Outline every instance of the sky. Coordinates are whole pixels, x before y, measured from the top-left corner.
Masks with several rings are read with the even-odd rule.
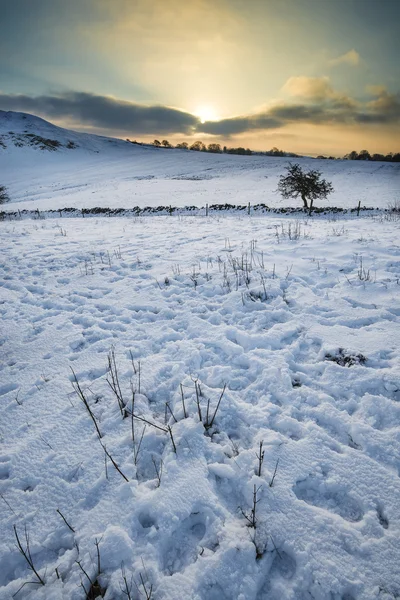
[[[167,139],[172,142],[201,140],[205,142],[263,150],[275,147],[294,152],[340,156],[354,149],[385,153],[400,151],[400,0],[0,0],[0,110],[14,110],[35,114],[62,126],[95,133],[140,140]]]

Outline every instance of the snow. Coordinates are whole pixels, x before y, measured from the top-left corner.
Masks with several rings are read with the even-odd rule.
[[[175,216],[1,221],[2,256],[0,297],[1,335],[0,599],[83,599],[91,584],[109,600],[127,599],[124,577],[132,599],[261,600],[390,600],[400,595],[400,502],[399,220],[379,217],[295,220],[277,217],[220,215],[211,217]],[[134,183],[144,203],[155,202],[157,185],[168,196],[166,172],[208,164],[218,170],[218,186],[229,193],[260,194],[268,168],[277,173],[278,159],[198,156],[191,154],[132,147],[109,164],[110,154],[83,160],[83,148],[47,153],[27,147],[7,150],[1,160],[17,163],[17,150],[24,156],[20,183],[16,167],[6,174],[11,191],[20,193],[21,206],[85,205],[95,186],[104,202],[128,205],[121,172],[145,173],[153,159],[159,173],[151,193],[149,180]],[[358,183],[372,165],[326,163],[327,175],[336,173],[352,202],[359,196]],[[25,548],[24,527],[29,535],[31,558],[45,585],[39,585],[36,578],[16,546],[14,524]],[[126,415],[119,407],[107,362],[113,348]],[[393,165],[383,165],[364,188],[390,194],[384,182]],[[92,419],[73,388],[74,372],[103,436],[98,440]],[[32,202],[34,183],[27,180],[41,159],[43,188]],[[82,184],[85,172],[89,190],[65,194],[60,187],[75,179]],[[189,188],[193,196],[206,182],[187,181],[176,197],[186,203]],[[254,489],[256,493],[256,528],[251,527]],[[135,393],[134,418],[135,444],[132,439],[132,389]],[[261,440],[264,453],[260,476],[258,472]],[[121,471],[105,459],[104,446]],[[245,161],[258,167],[240,170]],[[58,176],[60,188],[49,191]],[[168,181],[178,191],[179,180]],[[114,176],[115,196],[109,194]]]
[[[394,163],[313,159],[309,158],[290,159],[259,156],[240,156],[197,152],[136,145],[120,140],[75,132],[60,128],[31,115],[0,111],[0,161],[1,185],[7,186],[12,201],[5,206],[7,210],[27,209],[32,210],[61,209],[65,207],[86,208],[97,207],[125,208],[153,206],[201,206],[216,204],[228,204],[243,205],[264,203],[272,207],[299,206],[298,200],[285,201],[276,193],[278,180],[290,161],[299,162],[304,169],[320,169],[324,177],[333,183],[335,192],[322,204],[346,208],[355,208],[360,200],[363,206],[384,208],[399,197],[400,181],[400,164]],[[39,135],[44,138],[60,141],[61,147],[53,151],[31,147],[25,133]],[[68,142],[73,142],[77,148],[67,149]]]

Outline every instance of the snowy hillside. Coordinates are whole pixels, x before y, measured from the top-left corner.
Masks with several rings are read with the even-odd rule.
[[[46,210],[68,207],[87,208],[96,206],[124,208],[167,205],[180,206],[214,204],[255,204],[264,203],[270,206],[297,206],[296,201],[282,201],[276,191],[278,179],[289,159],[255,156],[220,155],[134,145],[125,141],[65,130],[34,116],[21,113],[0,111],[0,160],[1,184],[8,187],[11,200],[7,205],[8,210],[19,208]],[[307,158],[296,159],[306,168],[319,168],[325,177],[332,181],[336,192],[329,197],[329,205],[352,208],[361,200],[362,205],[386,208],[388,203],[399,197],[400,183],[400,164],[353,161],[323,161]]]
[[[1,275],[0,492],[0,600],[84,600],[103,597],[107,600],[393,600],[400,597],[400,384],[399,221],[376,217],[332,221],[223,216],[215,217],[100,218],[1,222],[2,256]],[[149,151],[147,161],[168,161],[180,154]],[[130,161],[143,160],[147,150],[129,148]],[[192,166],[211,159],[189,156]],[[224,168],[236,158],[220,159]]]

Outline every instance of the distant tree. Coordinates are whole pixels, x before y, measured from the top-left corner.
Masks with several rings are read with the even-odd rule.
[[[344,156],[345,159],[352,160],[357,160],[358,158],[358,153],[354,150]]]
[[[199,140],[195,142],[190,146],[190,150],[197,151],[203,151],[203,147],[205,150],[205,145],[200,141]]]
[[[177,149],[186,149],[187,151],[188,147],[188,143],[186,142],[181,142],[183,143],[178,143],[176,146]]]
[[[321,172],[317,170],[312,170],[305,172],[301,169],[300,164],[290,164],[286,169],[288,175],[281,175],[278,185],[278,190],[284,199],[301,197],[305,208],[312,210],[314,200],[319,199],[325,199],[333,190],[332,184],[321,178]],[[308,206],[308,200],[310,203]]]
[[[279,157],[283,157],[287,156],[287,153],[283,151],[278,149],[277,147],[273,147],[271,150],[267,151],[266,150],[266,155],[271,156]]]
[[[211,153],[220,153],[222,152],[220,144],[216,143],[210,143],[208,146],[207,151]]]
[[[366,150],[361,150],[358,156],[358,160],[371,160],[371,158],[370,153]]]
[[[225,146],[227,145],[223,146],[223,153],[227,153],[227,146]]]
[[[153,144],[155,147],[159,147],[161,146],[161,142],[159,140],[155,139],[153,143]]]
[[[164,139],[161,143],[163,147],[168,148],[172,148],[172,146],[168,140]]]
[[[238,148],[229,148],[227,149],[227,153],[232,154],[244,155],[248,153],[247,152],[245,148],[241,147],[236,147]]]
[[[7,190],[8,189],[4,186],[0,185],[0,204],[3,204],[9,201],[10,200]]]
[[[396,162],[400,162],[400,153],[395,154],[391,153],[384,155],[379,153],[375,153],[371,155],[367,150],[363,150],[359,153],[353,151],[343,157],[349,160],[370,160],[375,161]]]

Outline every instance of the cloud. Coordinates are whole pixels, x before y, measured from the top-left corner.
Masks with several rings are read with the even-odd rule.
[[[310,77],[300,76],[298,77],[290,77],[283,87],[282,90],[292,96],[307,98],[322,99],[328,98],[333,96],[334,92],[329,82],[329,77]]]
[[[367,93],[368,93],[373,96],[379,96],[386,93],[388,91],[387,90],[386,86],[382,85],[367,85],[365,89],[366,89]]]
[[[189,136],[199,133],[228,138],[240,134],[261,131],[281,130],[286,127],[296,124],[307,125],[357,125],[390,124],[395,126],[400,124],[400,94],[389,93],[385,88],[376,86],[371,92],[369,100],[363,103],[333,90],[327,78],[305,78],[298,77],[289,79],[287,86],[300,98],[297,102],[276,102],[255,113],[201,123],[199,117],[188,112],[165,106],[148,106],[108,97],[81,92],[73,92],[57,95],[36,96],[0,94],[0,109],[30,112],[51,120],[72,121],[76,127],[90,127],[116,134],[161,135],[183,134]]]
[[[392,94],[383,88],[380,92],[376,91],[377,98],[367,103],[366,107],[366,111],[361,112],[357,117],[358,122],[363,123],[370,123],[389,124],[397,122],[400,122],[400,94]]]
[[[355,49],[351,49],[351,50],[344,54],[330,61],[330,65],[335,66],[343,64],[355,67],[359,65],[360,61],[360,55]]]
[[[14,110],[33,113],[51,119],[69,119],[77,123],[102,129],[141,134],[170,134],[174,133],[191,134],[199,122],[199,118],[187,112],[161,105],[147,106],[121,100],[106,96],[102,96],[81,92],[71,92],[60,95],[48,95],[36,96],[0,94],[0,108],[4,110]]]
[[[313,97],[311,102],[292,103],[284,102],[277,103],[256,114],[221,120],[217,122],[210,122],[201,123],[197,126],[197,130],[208,134],[229,136],[241,133],[260,130],[279,129],[292,124],[328,125],[391,124],[395,126],[400,124],[400,94],[391,94],[383,90],[375,99],[362,103],[333,91],[329,96],[320,93],[320,97]]]

